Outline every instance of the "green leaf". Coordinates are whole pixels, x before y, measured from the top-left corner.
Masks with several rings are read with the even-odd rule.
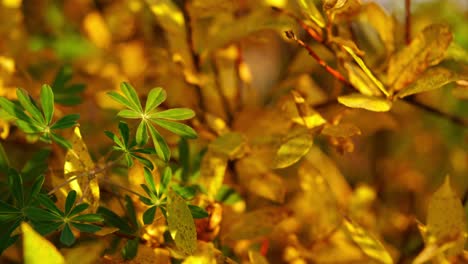
[[[31,188],[31,190],[29,194],[29,198],[28,200],[30,201],[35,198],[39,193],[45,180],[45,179],[44,175],[39,175],[35,180]]]
[[[163,161],[168,162],[170,158],[170,151],[168,146],[165,140],[164,139],[154,127],[150,125],[149,128],[150,133],[152,138],[156,153]]]
[[[77,125],[77,121],[80,117],[80,115],[78,114],[72,114],[64,116],[55,122],[51,127],[51,129],[62,129],[72,127],[76,125]]]
[[[190,200],[194,198],[198,189],[196,186],[187,186],[173,185],[172,188],[176,193],[182,197],[187,200]]]
[[[149,160],[143,157],[133,154],[130,154],[132,155],[130,156],[135,158],[140,162],[146,167],[147,167],[151,170],[155,169],[154,168],[154,167],[153,163]],[[133,162],[132,163],[133,165]]]
[[[51,133],[50,135],[55,142],[61,146],[67,149],[71,149],[72,147],[71,143],[67,141],[67,140],[60,136],[54,133]]]
[[[75,237],[72,232],[69,224],[65,224],[60,236],[60,242],[67,246],[71,246],[75,241]]]
[[[124,110],[119,111],[117,115],[120,117],[124,118],[133,119],[138,119],[142,118],[142,114],[133,110],[127,109],[122,109]]]
[[[22,214],[20,210],[0,200],[0,222],[7,222],[12,220],[18,217]]]
[[[5,172],[7,172],[10,165],[10,163],[7,155],[4,149],[2,144],[0,142],[0,171]]]
[[[198,219],[205,218],[209,216],[208,212],[203,209],[203,208],[193,205],[191,205],[189,204],[188,206],[192,215],[194,219]]]
[[[242,201],[242,198],[239,193],[236,192],[236,190],[226,185],[222,185],[215,197],[216,201],[218,201],[228,205],[232,205],[240,201]]]
[[[24,203],[24,194],[23,183],[21,175],[15,170],[11,168],[8,172],[8,182],[12,196],[14,197],[18,207],[23,208],[25,204]]]
[[[18,106],[4,97],[0,97],[0,105],[6,112],[12,116],[29,123],[32,122],[31,118],[24,113],[23,109],[22,109]]]
[[[39,133],[43,132],[44,128],[39,126],[32,122],[28,122],[18,119],[16,122],[17,126],[23,131],[28,134],[32,134]]]
[[[149,208],[143,213],[143,221],[145,225],[151,224],[153,222],[155,215],[157,207],[158,206],[153,206]]]
[[[59,216],[64,216],[62,212],[60,210],[55,204],[47,195],[43,194],[39,194],[37,198],[41,205],[42,205],[54,213]]]
[[[360,108],[376,112],[385,112],[390,110],[392,106],[392,102],[383,98],[354,93],[349,95],[339,96],[338,98],[338,102],[348,107],[353,108]]]
[[[125,195],[124,205],[125,205],[127,215],[130,221],[136,229],[138,226],[138,222],[137,220],[135,208],[133,202],[129,196],[127,195]]]
[[[138,248],[139,240],[140,239],[136,238],[132,240],[128,240],[125,245],[122,249],[122,255],[125,260],[129,260],[134,258],[137,254]]]
[[[154,181],[153,176],[151,172],[148,168],[145,167],[144,170],[144,176],[145,180],[149,187],[151,191],[151,192],[156,193],[156,187]]]
[[[139,146],[143,146],[144,145],[148,142],[147,125],[146,121],[142,121],[139,125],[136,132],[136,141]]]
[[[34,207],[29,207],[24,209],[24,211],[26,215],[31,221],[36,222],[34,221],[43,222],[62,222],[63,218],[60,216],[49,211]]]
[[[31,114],[31,117],[39,123],[41,124],[45,124],[45,120],[40,111],[37,107],[33,102],[29,95],[24,89],[18,88],[16,91],[17,96],[20,103],[25,110],[30,114]]]
[[[79,204],[72,209],[68,215],[70,217],[74,216],[84,211],[88,208],[89,208],[89,204],[87,203],[82,203],[80,204]]]
[[[92,222],[101,222],[104,220],[102,216],[98,214],[84,214],[72,218],[74,222],[75,221]]]
[[[116,92],[112,91],[107,93],[112,99],[121,104],[135,111],[135,112],[139,112],[138,108],[134,108],[134,106],[124,97],[120,94]]]
[[[306,131],[305,133],[289,136],[285,141],[279,148],[276,153],[274,161],[274,168],[284,168],[290,166],[298,161],[304,156],[308,153],[313,143],[312,136]]]
[[[119,124],[119,131],[121,135],[124,142],[125,146],[127,146],[130,138],[130,134],[128,125],[124,122],[120,121]]]
[[[49,158],[51,151],[50,149],[45,149],[43,148],[33,154],[33,157],[26,162],[21,171],[21,174],[25,180],[31,179],[36,177],[38,174],[42,174],[46,172],[48,165],[47,159]]]
[[[193,110],[186,108],[172,108],[174,109],[170,109],[158,112],[155,113],[150,115],[151,118],[161,119],[176,120],[185,120],[193,118],[195,116],[195,112]]]
[[[182,168],[182,172],[181,177],[183,182],[187,182],[191,168],[190,157],[190,150],[189,145],[187,139],[183,138],[181,138],[178,145],[179,155],[179,162]]]
[[[64,224],[62,221],[58,222],[52,222],[49,221],[45,222],[33,222],[34,227],[37,232],[38,232],[43,236],[47,235],[60,229]]]
[[[41,101],[41,105],[43,110],[46,123],[46,124],[50,124],[52,120],[54,112],[54,95],[52,90],[50,86],[48,85],[43,85],[41,91],[40,95]]]
[[[121,231],[127,234],[132,234],[132,228],[120,217],[112,211],[108,209],[103,207],[99,207],[97,212],[101,215],[103,216],[105,224],[111,226],[119,228]]]
[[[65,212],[64,210],[65,215],[68,215],[74,204],[75,203],[77,194],[75,190],[71,190],[68,194],[66,199],[65,206]]]
[[[77,229],[81,232],[93,233],[98,231],[101,230],[101,227],[95,225],[79,223],[71,222],[71,225]]]
[[[164,170],[163,175],[162,175],[159,189],[159,193],[165,193],[167,189],[172,178],[172,171],[170,167],[168,165]]]
[[[154,88],[149,92],[146,103],[145,110],[146,113],[149,113],[157,107],[163,102],[166,100],[166,95],[167,97],[165,90],[159,87],[155,88]]]
[[[191,212],[184,199],[175,192],[169,189],[168,195],[167,214],[167,218],[168,228],[171,235],[175,242],[177,247],[183,252],[188,255],[192,255],[196,251],[197,247],[197,234],[195,224]]]
[[[130,84],[126,82],[122,82],[120,86],[121,90],[132,105],[134,108],[138,110],[138,112],[142,113],[143,111],[138,95],[135,90]]]
[[[65,262],[64,258],[59,252],[53,245],[53,244],[43,237],[35,232],[27,223],[22,223],[21,228],[23,235],[23,259],[24,263],[31,264],[41,264],[45,262],[52,264],[64,264]]]
[[[156,119],[150,119],[154,122],[160,126],[180,136],[191,139],[195,139],[197,138],[197,134],[191,127],[184,124],[164,120]]]

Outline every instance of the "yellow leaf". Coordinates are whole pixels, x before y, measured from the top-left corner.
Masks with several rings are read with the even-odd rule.
[[[167,216],[168,229],[177,246],[184,254],[188,255],[192,255],[197,249],[197,234],[195,224],[191,213],[186,201],[171,189],[170,189],[168,193]]]
[[[201,18],[217,15],[221,13],[229,13],[235,11],[236,6],[236,1],[232,0],[218,1],[220,0],[194,0],[190,2],[189,8],[190,12],[194,17]]]
[[[462,252],[464,248],[465,242],[466,218],[462,203],[450,186],[450,181],[449,176],[447,176],[442,186],[434,193],[429,202],[427,221],[427,232],[429,237],[434,236],[438,240],[442,240],[444,237],[449,236],[459,235],[455,246],[445,252],[446,256],[453,256]]]
[[[412,264],[421,264],[426,263],[431,260],[434,260],[434,263],[448,264],[450,263],[447,259],[442,253],[453,247],[458,243],[460,233],[458,235],[446,237],[441,240],[437,241],[434,237],[429,238],[429,241],[425,241],[426,245],[425,247],[418,255],[413,261]]]
[[[230,132],[220,136],[212,142],[210,143],[209,148],[211,150],[218,153],[223,154],[230,159],[234,159],[242,157],[245,153],[246,147],[247,147],[246,142],[246,138],[242,134],[235,132]]]
[[[327,13],[327,14],[332,22],[336,19],[348,19],[353,16],[357,14],[360,10],[361,4],[360,5],[360,0],[324,0],[323,3],[323,8]]]
[[[210,129],[211,129],[217,133],[219,135],[229,132],[229,127],[228,127],[223,119],[210,113],[206,113],[205,116],[206,123]]]
[[[457,74],[453,71],[437,66],[432,68],[427,69],[417,80],[406,87],[400,91],[397,95],[400,98],[402,98],[410,95],[428,91],[437,89],[449,83],[457,80]]]
[[[389,94],[382,83],[377,79],[371,71],[360,57],[356,55],[356,54],[353,50],[353,49],[347,46],[343,45],[342,47],[351,55],[356,62],[361,68],[367,76],[384,95],[388,96]]]
[[[297,162],[301,158],[308,153],[313,143],[313,139],[311,135],[305,130],[305,133],[301,133],[291,136],[287,137],[284,143],[280,145],[279,149],[277,150],[275,159],[274,160],[274,168],[284,168],[289,166]]]
[[[224,256],[222,252],[214,247],[213,243],[209,242],[199,241],[198,245],[198,249],[196,253],[192,256],[190,256],[183,261],[183,264],[208,264],[227,263],[231,263],[232,260]]]
[[[379,96],[382,94],[378,87],[375,84],[363,70],[356,65],[352,63],[344,62],[344,66],[347,71],[349,80],[352,85],[362,94],[372,96]]]
[[[257,251],[251,250],[249,250],[248,253],[249,259],[251,264],[267,264],[269,263],[267,259]]]
[[[260,237],[266,236],[281,222],[288,216],[288,212],[285,208],[279,207],[265,207],[260,209],[244,214],[238,217],[233,225],[228,228],[227,232],[222,235],[223,240],[237,240],[252,239]]]
[[[210,198],[214,198],[216,194],[217,194],[223,183],[228,159],[225,154],[210,150],[208,150],[206,154],[203,156],[201,165],[200,172],[199,184],[206,190],[207,194]]]
[[[315,1],[311,0],[297,0],[298,3],[301,8],[301,11],[307,15],[310,19],[320,27],[323,28],[325,27],[325,21],[319,10],[317,9],[315,5]]]
[[[72,248],[68,249],[63,249],[62,252],[64,255],[67,264],[91,264],[99,262],[102,253],[106,245],[101,241],[97,241],[92,243],[80,244]]]
[[[52,264],[64,264],[65,260],[58,250],[56,249],[54,245],[35,231],[34,232],[33,228],[28,224],[24,222],[20,225],[23,233],[23,248],[24,264],[41,264],[45,262]]]
[[[375,238],[363,228],[359,225],[350,219],[344,219],[344,228],[353,241],[357,244],[366,255],[375,260],[381,263],[388,264],[394,263],[390,255],[380,241]]]
[[[410,44],[398,52],[390,58],[388,72],[388,83],[393,91],[399,91],[415,80],[424,70],[430,66],[438,64],[445,56],[446,51],[452,40],[452,34],[449,27],[445,25],[434,24],[427,27],[412,40]]]
[[[386,48],[387,54],[391,54],[394,49],[394,21],[392,17],[388,15],[382,7],[375,3],[371,2],[366,4],[362,6],[361,12],[359,16],[360,21],[365,22],[373,27],[378,33],[383,43]]]
[[[74,132],[70,140],[72,148],[68,150],[65,157],[64,172],[64,176],[66,179],[77,178],[70,182],[70,188],[76,191],[78,197],[82,197],[84,202],[89,203],[92,211],[95,211],[99,205],[100,193],[98,182],[98,177],[102,174],[94,172],[95,168],[94,162],[92,160],[85,143],[82,138],[79,127],[75,127]]]
[[[338,102],[348,107],[353,108],[360,108],[376,112],[385,112],[391,110],[392,103],[384,98],[375,97],[361,94],[354,93],[349,95],[339,96],[338,98]]]

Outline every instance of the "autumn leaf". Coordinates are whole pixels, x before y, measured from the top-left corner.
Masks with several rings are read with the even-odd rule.
[[[386,264],[392,264],[393,260],[388,252],[379,240],[369,233],[362,227],[351,219],[344,219],[344,228],[350,237],[361,249],[365,254],[376,261]]]
[[[170,189],[168,193],[167,216],[168,229],[177,246],[184,254],[188,255],[192,255],[196,251],[197,247],[197,236],[195,224],[192,215],[188,206],[183,198],[179,196],[176,192]]]
[[[386,48],[387,54],[391,54],[394,50],[395,47],[394,38],[395,23],[392,17],[386,13],[384,9],[376,3],[371,2],[363,5],[360,12],[359,16],[359,20],[372,26],[378,33],[383,43]]]
[[[246,138],[242,134],[235,132],[229,132],[220,136],[213,141],[209,145],[209,149],[220,154],[224,154],[227,158],[232,159],[236,159],[242,157],[245,153],[247,146],[247,142]]]
[[[44,263],[44,260],[47,260],[47,263],[56,264],[62,264],[66,263],[64,258],[51,242],[50,242],[35,231],[33,229],[29,224],[23,222],[21,225],[21,229],[23,233],[23,251],[24,263],[29,264],[37,264]]]
[[[208,150],[203,157],[201,162],[199,183],[205,190],[207,194],[210,198],[214,198],[220,189],[223,183],[226,167],[227,167],[228,157],[222,153],[216,152],[217,151]]]
[[[83,198],[83,201],[90,204],[91,211],[95,211],[99,205],[100,193],[98,181],[99,173],[94,173],[95,167],[94,163],[92,160],[85,143],[82,138],[79,127],[75,127],[74,132],[70,140],[72,148],[68,150],[65,157],[64,172],[64,177],[70,181],[70,188],[76,191],[78,196]],[[74,178],[77,180],[70,180]]]
[[[277,150],[275,158],[273,162],[274,163],[273,168],[284,168],[289,166],[295,163],[307,153],[313,144],[313,140],[311,135],[305,130],[305,133],[301,133],[287,137]]]
[[[458,78],[456,73],[445,68],[440,66],[436,66],[426,70],[417,80],[397,93],[398,98],[403,98],[407,96],[428,91],[434,90],[440,88],[449,83],[457,80]]]
[[[445,53],[452,40],[452,36],[449,26],[438,24],[434,24],[427,27],[419,34],[414,38],[408,46],[402,49],[390,58],[388,70],[388,83],[393,91],[399,91],[415,80],[426,68],[437,64],[445,57]]]
[[[436,240],[443,240],[447,236],[459,235],[456,244],[445,252],[445,256],[455,256],[463,251],[466,239],[465,235],[466,225],[466,218],[462,203],[450,185],[450,179],[447,175],[443,184],[432,196],[429,203],[427,218],[427,234],[428,238],[434,236]]]
[[[338,102],[348,107],[353,108],[360,108],[376,112],[385,112],[390,110],[392,106],[391,102],[383,98],[354,93],[349,95],[339,96],[338,98]]]
[[[315,1],[309,0],[297,0],[298,3],[301,8],[301,11],[305,14],[315,23],[320,27],[323,28],[325,27],[325,21],[323,17],[320,12],[315,5]]]
[[[258,252],[253,250],[249,250],[248,255],[250,260],[252,264],[267,264],[269,263],[267,259],[262,255]]]

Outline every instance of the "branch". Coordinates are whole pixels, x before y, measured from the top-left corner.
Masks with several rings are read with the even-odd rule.
[[[468,120],[466,120],[457,116],[452,115],[448,113],[441,111],[441,110],[425,104],[417,100],[413,97],[412,97],[407,98],[402,100],[425,111],[434,115],[436,115],[448,120],[455,124],[460,126],[463,127],[468,127]]]
[[[405,0],[405,40],[407,45],[410,43],[411,39],[411,0]]]
[[[293,32],[294,31],[286,31],[285,33],[288,38],[293,40],[308,51],[309,55],[311,55],[321,66],[325,68],[325,70],[331,74],[337,79],[347,86],[352,87],[354,86],[339,72],[331,67],[314,52],[311,47],[306,44],[301,40],[297,38]]]

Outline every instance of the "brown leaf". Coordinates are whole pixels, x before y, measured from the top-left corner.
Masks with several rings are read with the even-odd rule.
[[[388,73],[388,83],[393,91],[399,91],[415,80],[424,70],[430,66],[438,64],[445,56],[446,51],[452,40],[452,34],[448,26],[439,24],[434,24],[427,27],[411,41],[409,45],[398,52],[390,58]]]

